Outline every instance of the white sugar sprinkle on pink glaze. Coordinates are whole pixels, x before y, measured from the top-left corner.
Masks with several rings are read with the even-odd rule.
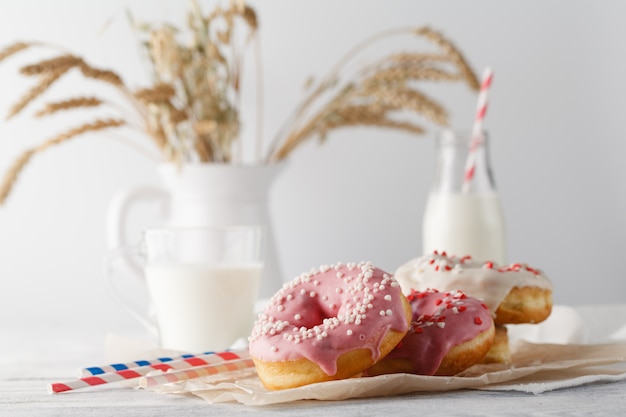
[[[400,287],[392,276],[367,262],[321,266],[308,274],[302,274],[286,284],[270,301],[256,322],[249,340],[249,349],[252,356],[265,361],[279,362],[306,358],[316,363],[329,375],[336,374],[337,358],[342,354],[352,350],[366,348],[372,352],[372,357],[375,361],[380,354],[380,343],[388,329],[404,332],[408,327],[401,300]],[[353,335],[358,329],[360,343],[355,347]],[[301,295],[288,298],[294,291]],[[398,302],[390,304],[394,299]],[[272,346],[278,347],[273,351]],[[317,297],[312,294],[324,296]]]

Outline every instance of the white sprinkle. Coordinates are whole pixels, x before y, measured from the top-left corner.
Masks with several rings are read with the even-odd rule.
[[[338,287],[336,289],[336,293],[341,294],[343,292],[342,288]]]
[[[387,309],[389,310],[386,310],[386,314],[387,316],[391,316],[393,313],[391,309]]]
[[[381,310],[379,313],[380,316],[385,316],[385,314],[386,314],[384,310]]]
[[[353,333],[354,332],[350,329],[348,329],[346,333],[348,336],[352,335]]]
[[[294,318],[295,320],[299,320],[301,319],[301,315],[299,314],[295,314]]]
[[[278,311],[281,312],[284,310],[284,306],[283,305],[279,305],[277,308]]]
[[[278,350],[279,349],[275,346],[272,346],[271,349],[272,352],[277,352]]]
[[[386,301],[390,301],[392,300],[392,296],[388,294],[387,295],[386,294],[384,298]]]
[[[305,295],[306,294],[306,290],[305,289],[301,289],[300,292],[301,295]]]
[[[316,292],[315,291],[311,291],[310,293],[310,297],[313,298],[316,296]]]
[[[438,322],[437,325],[438,327],[443,328],[445,327],[445,322]]]
[[[292,294],[288,294],[286,298],[287,301],[289,301],[293,299],[293,295]]]

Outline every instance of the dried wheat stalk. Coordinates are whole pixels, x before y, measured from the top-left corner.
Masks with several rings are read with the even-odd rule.
[[[242,0],[232,1],[228,7],[216,7],[212,13],[204,16],[197,2],[193,0],[188,25],[192,42],[178,40],[179,29],[166,24],[148,27],[145,45],[155,71],[155,79],[151,86],[131,91],[116,72],[92,66],[79,56],[65,53],[24,66],[19,70],[22,75],[36,78],[36,84],[14,103],[6,118],[15,116],[45,93],[54,83],[71,69],[76,68],[84,78],[108,84],[120,93],[122,98],[131,104],[131,116],[140,119],[141,127],[167,161],[178,162],[192,161],[213,162],[230,162],[237,157],[233,152],[233,145],[238,138],[240,127],[239,113],[240,79],[243,65],[242,46],[235,35],[240,23],[247,32],[246,44],[256,35],[258,24],[256,12]],[[86,132],[114,128],[124,125],[136,125],[125,115],[120,118],[93,121],[61,134],[22,154],[8,170],[2,189],[0,203],[5,200],[18,175],[33,155]],[[34,116],[40,117],[81,108],[97,107],[107,103],[97,97],[77,96],[45,104]],[[50,47],[42,44],[17,42],[0,51],[0,62],[34,45]],[[114,107],[115,110],[127,111],[127,107]]]
[[[42,74],[40,78],[40,82],[29,90],[22,98],[11,107],[6,117],[7,120],[13,117],[23,110],[26,106],[42,94],[70,68],[65,66],[64,68],[60,68],[53,71]]]
[[[82,73],[85,77],[90,78],[104,82],[112,85],[119,88],[126,88],[122,79],[118,74],[113,71],[109,70],[96,68],[89,65],[82,61],[79,67]]]
[[[169,103],[169,101],[175,94],[175,89],[169,84],[163,83],[159,83],[154,86],[149,88],[140,89],[135,92],[134,95],[139,101],[146,103]]]
[[[428,28],[384,32],[370,38],[358,45],[344,56],[326,78],[322,80],[297,109],[287,126],[280,131],[273,145],[268,160],[279,161],[285,158],[303,142],[314,136],[324,139],[330,130],[341,127],[362,125],[403,130],[419,134],[424,131],[424,127],[408,122],[400,122],[393,119],[392,114],[399,111],[409,111],[420,115],[434,123],[444,126],[448,124],[448,116],[443,106],[415,88],[415,82],[434,81],[450,82],[463,81],[472,89],[477,91],[479,87],[478,79],[460,52],[440,34]],[[342,82],[338,74],[343,66],[359,51],[363,50],[373,42],[385,37],[401,34],[412,33],[424,38],[436,45],[441,52],[435,53],[411,53],[393,54],[371,65],[364,67],[351,79]],[[330,99],[319,105],[320,98],[331,93]],[[318,104],[318,110],[313,110],[314,104]],[[452,66],[454,70],[450,70],[447,66]]]
[[[69,69],[82,63],[82,59],[72,55],[67,54],[38,62],[34,64],[24,66],[20,69],[20,73],[24,75],[37,75]]]
[[[38,146],[32,149],[27,150],[14,162],[5,175],[3,181],[0,185],[0,205],[4,202],[12,189],[19,175],[30,160],[35,154],[40,153],[52,146],[58,145],[80,135],[90,132],[101,131],[110,128],[118,127],[124,125],[126,121],[119,119],[104,119],[97,120],[92,123],[88,123],[72,129],[66,132],[62,133]]]
[[[37,83],[10,108],[8,118],[17,114],[47,91],[61,77],[75,67],[85,78],[108,84],[120,93],[141,120],[141,127],[150,138],[165,160],[178,163],[191,161],[228,163],[240,160],[236,143],[239,138],[241,124],[239,110],[241,80],[244,64],[242,50],[258,33],[257,13],[242,0],[232,0],[226,9],[218,6],[208,15],[203,14],[197,2],[193,0],[187,23],[191,41],[183,43],[178,40],[180,30],[170,25],[142,25],[140,30],[146,35],[143,43],[154,70],[154,81],[149,87],[130,90],[116,72],[92,66],[79,56],[64,54],[22,67],[20,73],[37,78]],[[440,34],[428,28],[385,31],[366,39],[341,58],[327,76],[316,85],[296,108],[293,115],[278,133],[264,162],[274,162],[285,158],[302,143],[315,136],[323,140],[329,132],[341,128],[364,126],[398,129],[414,133],[424,133],[424,126],[394,118],[397,112],[415,112],[434,124],[446,125],[448,116],[442,105],[416,88],[419,83],[427,81],[464,82],[472,89],[479,90],[478,79],[460,52]],[[426,39],[437,47],[437,52],[395,53],[359,70],[356,74],[345,79],[340,76],[344,67],[355,55],[381,39],[408,33]],[[114,119],[99,119],[70,130],[22,154],[10,168],[0,189],[0,204],[5,200],[18,175],[34,154],[84,133],[135,124],[125,116]],[[74,109],[100,106],[106,103],[97,97],[78,96],[47,104],[35,114],[40,117]],[[0,61],[36,44],[16,43],[0,51]],[[236,35],[240,23],[248,34],[244,41]],[[259,124],[257,146],[261,149],[260,141]]]
[[[17,42],[15,43],[10,45],[0,51],[0,62],[19,52],[20,52],[30,47],[32,45],[29,43],[21,42]]]
[[[480,87],[480,83],[478,78],[474,71],[473,71],[465,58],[462,54],[451,42],[446,39],[439,33],[427,27],[423,27],[416,30],[415,33],[419,36],[423,36],[441,47],[447,57],[449,57],[459,70],[463,78],[471,89],[478,91]]]
[[[101,105],[103,101],[95,97],[79,97],[70,99],[47,103],[43,106],[45,107],[35,113],[35,117],[41,117],[62,111],[67,110],[79,108],[83,108],[96,107]]]

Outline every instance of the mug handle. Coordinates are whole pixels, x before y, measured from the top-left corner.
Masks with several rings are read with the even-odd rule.
[[[120,303],[130,314],[150,332],[153,336],[158,337],[158,329],[155,318],[150,317],[149,311],[149,307],[142,309],[136,297],[132,297],[131,291],[121,289],[118,283],[124,277],[133,276],[134,283],[140,285],[147,295],[148,291],[143,273],[138,274],[135,267],[140,269],[141,260],[143,256],[141,249],[139,245],[133,245],[131,246],[123,246],[110,251],[105,258],[103,276],[106,286],[114,299]],[[127,282],[127,288],[131,287],[131,283]],[[129,268],[130,264],[134,267]],[[131,263],[127,262],[132,259]]]
[[[138,186],[125,189],[116,194],[109,205],[107,223],[107,238],[109,250],[130,246],[127,239],[128,219],[131,207],[140,202],[154,202],[161,206],[162,217],[166,218],[169,212],[169,195],[164,188],[145,186]],[[140,267],[132,257],[126,256],[124,261],[129,269],[133,270],[136,276],[141,276],[142,272]]]

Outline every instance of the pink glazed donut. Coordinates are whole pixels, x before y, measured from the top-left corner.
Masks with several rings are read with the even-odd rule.
[[[407,297],[412,307],[413,318],[409,332],[394,350],[382,360],[367,371],[367,375],[375,375],[393,373],[410,373],[424,375],[454,375],[479,362],[486,354],[493,344],[495,328],[491,313],[483,302],[475,298],[466,296],[462,291],[441,293],[436,290],[429,290],[421,292],[413,290]]]
[[[302,274],[282,287],[272,298],[255,323],[249,342],[249,350],[261,381],[267,389],[275,390],[291,388],[319,382],[348,378],[360,374],[390,352],[407,333],[411,317],[410,306],[393,276],[367,262],[330,265]]]

